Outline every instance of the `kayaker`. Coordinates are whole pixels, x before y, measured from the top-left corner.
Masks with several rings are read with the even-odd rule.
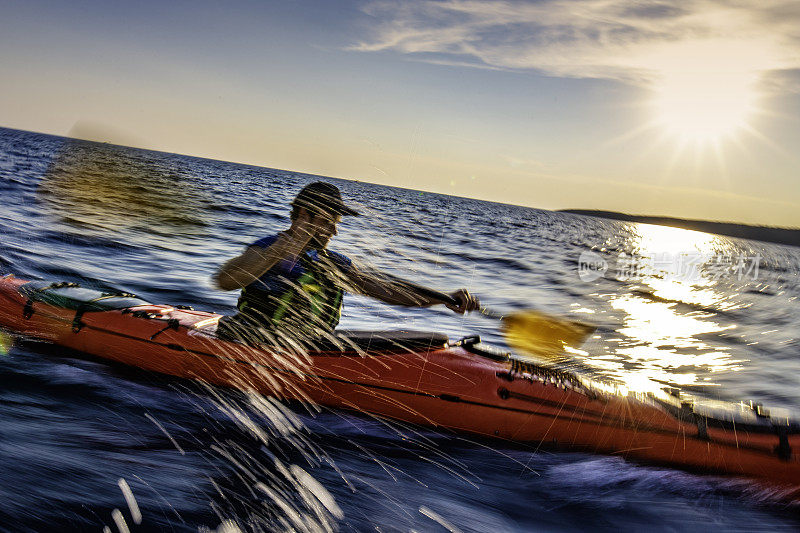
[[[262,343],[329,338],[339,321],[343,294],[347,291],[363,294],[393,305],[421,307],[443,304],[458,314],[479,309],[479,301],[465,289],[459,289],[450,295],[459,305],[435,299],[420,292],[414,284],[377,271],[357,266],[346,256],[327,249],[330,239],[337,234],[337,225],[343,216],[359,216],[358,212],[343,203],[339,189],[330,183],[315,182],[303,187],[291,204],[291,225],[286,231],[257,240],[247,247],[243,253],[226,262],[213,276],[214,285],[223,290],[241,289],[237,314],[220,319],[218,335],[223,338],[242,340],[251,343]]]

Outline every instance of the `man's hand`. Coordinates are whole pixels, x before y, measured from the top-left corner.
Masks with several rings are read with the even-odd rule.
[[[466,289],[460,289],[449,295],[459,303],[456,305],[445,303],[446,307],[459,314],[480,309],[480,303],[477,297],[470,295]]]
[[[321,232],[324,236],[325,240],[321,247],[323,248],[330,236],[335,233],[335,219],[319,217],[315,220],[308,211],[301,209],[300,214],[293,220],[290,229],[280,234],[274,243],[266,249],[255,246],[248,247],[242,254],[226,262],[212,278],[215,285],[222,290],[232,290],[244,287],[256,280],[281,260],[288,258],[295,259],[315,237],[319,241]]]
[[[300,213],[294,221],[288,233],[295,239],[302,242],[304,248],[306,245],[319,250],[325,249],[331,238],[337,234],[337,225],[341,219],[340,215],[325,213],[320,213],[314,214],[304,209],[300,209]]]
[[[319,230],[318,225],[309,212],[305,210],[301,210],[299,215],[293,220],[290,228],[285,232],[292,240],[302,244],[301,248],[305,246],[309,241]]]

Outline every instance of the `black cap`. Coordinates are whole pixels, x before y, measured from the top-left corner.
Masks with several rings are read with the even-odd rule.
[[[339,189],[335,186],[329,183],[323,182],[314,182],[304,187],[297,195],[290,205],[305,208],[317,212],[323,212],[341,215],[359,216],[361,214],[348,207],[343,203]]]

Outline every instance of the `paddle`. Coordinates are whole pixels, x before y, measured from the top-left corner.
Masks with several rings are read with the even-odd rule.
[[[502,314],[483,307],[478,311],[484,316],[502,321],[502,330],[509,345],[517,352],[550,362],[558,362],[565,359],[564,347],[579,348],[595,330],[595,326],[555,316],[536,310],[525,310]],[[458,305],[458,301],[450,295],[413,284],[413,288],[422,294],[453,305]]]

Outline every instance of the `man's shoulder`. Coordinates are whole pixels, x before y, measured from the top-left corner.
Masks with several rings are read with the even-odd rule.
[[[349,268],[352,264],[352,260],[344,254],[331,250],[326,250],[328,257],[336,264],[340,266],[344,266]]]
[[[248,246],[252,247],[257,247],[266,248],[274,244],[280,234],[276,234],[264,237],[263,237],[253,242]]]

